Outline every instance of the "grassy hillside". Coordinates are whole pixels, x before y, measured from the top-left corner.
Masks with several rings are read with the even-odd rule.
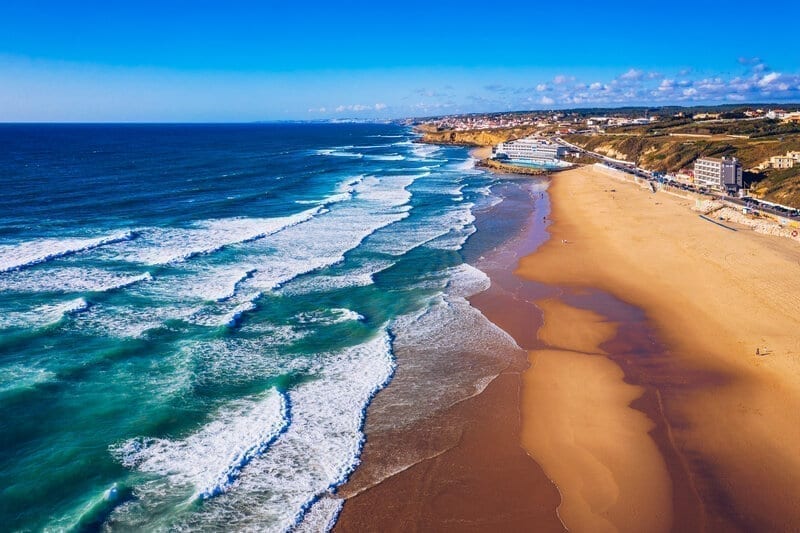
[[[790,150],[800,150],[800,135],[789,136],[782,139],[697,138],[662,136],[598,135],[594,136],[578,135],[567,135],[565,139],[580,146],[609,156],[636,162],[646,168],[663,171],[676,171],[691,164],[697,157],[706,156],[710,157],[733,156],[739,158],[745,168],[751,168],[774,155],[783,154]]]
[[[800,126],[767,120],[726,122],[689,123],[683,119],[669,123],[657,123],[644,126],[609,129],[606,134],[564,136],[568,141],[585,148],[608,156],[635,162],[646,169],[677,173],[682,168],[691,167],[696,158],[730,156],[738,158],[746,170],[745,177],[746,185],[750,185],[753,192],[769,200],[800,207],[800,166],[786,170],[753,170],[756,166],[773,156],[800,149]]]

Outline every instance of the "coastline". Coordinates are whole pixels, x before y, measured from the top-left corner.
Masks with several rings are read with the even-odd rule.
[[[382,402],[391,403],[394,387],[402,387],[405,354],[399,349],[397,372],[394,380],[376,399],[377,407],[371,405],[366,427],[367,441],[364,448],[361,465],[338,493],[345,501],[334,531],[411,530],[463,531],[468,530],[524,530],[534,523],[539,531],[564,531],[556,511],[560,499],[557,489],[521,446],[520,405],[522,373],[528,365],[526,351],[516,348],[505,353],[506,367],[482,391],[409,427],[389,432],[379,430],[380,420],[371,417]],[[476,236],[492,235],[492,223],[510,220],[513,237],[485,254],[465,252],[467,261],[477,266],[491,278],[491,287],[469,298],[470,303],[494,324],[512,335],[518,343],[535,342],[535,336],[524,336],[541,316],[518,287],[519,281],[512,273],[520,257],[536,248],[546,236],[538,217],[547,211],[547,196],[529,191],[527,183],[517,182],[514,193],[503,202],[478,215]],[[381,477],[375,473],[390,457],[409,457],[415,453],[419,456],[406,468]],[[458,364],[470,366],[477,356],[464,346]]]
[[[369,484],[360,466],[339,494],[346,500],[336,531],[432,529],[447,530],[536,527],[543,531],[579,530],[624,531],[784,530],[800,525],[800,513],[791,503],[800,467],[791,452],[800,435],[790,419],[800,404],[800,386],[790,378],[800,366],[800,342],[788,334],[799,323],[791,311],[795,280],[800,278],[800,253],[790,241],[739,231],[720,238],[720,229],[696,216],[689,200],[670,195],[654,194],[584,167],[560,173],[549,182],[548,194],[528,216],[516,237],[477,262],[493,283],[489,289],[470,298],[470,303],[511,336],[527,354],[527,360],[516,358],[485,390],[407,431],[382,436],[369,432],[362,460],[369,465],[377,450],[421,445],[442,450],[377,483]],[[764,261],[778,273],[777,288],[767,298],[757,293],[773,283],[757,268]],[[540,215],[548,220],[547,234],[532,246],[529,232],[543,232]],[[753,321],[747,303],[755,300],[767,317]],[[756,357],[750,350],[761,344],[769,355]]]
[[[628,421],[621,426],[645,442],[650,436],[660,451],[671,477],[675,521],[691,516],[690,529],[785,530],[800,527],[800,512],[791,501],[800,483],[800,462],[794,452],[800,433],[791,419],[800,407],[800,384],[796,378],[800,364],[800,340],[790,332],[800,331],[796,302],[800,289],[800,251],[793,242],[742,231],[730,233],[692,214],[688,201],[668,195],[650,193],[587,168],[560,173],[549,189],[554,208],[550,240],[520,263],[519,275],[575,293],[598,289],[643,310],[664,349],[643,357],[647,350],[629,350],[616,341],[601,344],[602,358],[624,371],[624,379],[610,386],[604,397],[619,395],[629,386],[640,386],[639,397],[629,396],[629,405],[647,415],[654,428]],[[570,365],[571,358],[553,358],[552,353],[531,351],[535,367],[526,371],[522,427],[535,427],[539,437],[546,431],[554,444],[564,443],[552,425],[543,424],[532,413],[544,403],[559,407],[561,421],[589,408],[607,411],[613,403],[595,396],[565,407],[565,390],[542,390],[548,379],[557,380]],[[547,472],[559,478],[563,502],[573,507],[581,502],[570,495],[583,482],[561,472],[544,444],[527,438],[526,446]],[[610,502],[594,501],[594,507],[572,519],[576,525],[588,517],[610,518]],[[614,505],[634,511],[649,495],[629,491],[625,500],[621,491]],[[630,450],[627,441],[604,448],[615,452],[600,462],[614,473],[615,458]],[[615,476],[595,490],[594,496],[603,495],[602,488],[620,484]],[[614,527],[627,531],[631,522],[617,516]],[[561,457],[579,457],[583,450],[561,449]],[[572,391],[580,397],[582,382],[571,381]],[[565,335],[550,335],[550,343],[564,342]],[[571,361],[588,364],[585,356]]]

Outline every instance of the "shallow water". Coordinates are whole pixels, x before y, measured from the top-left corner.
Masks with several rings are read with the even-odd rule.
[[[398,348],[421,355],[434,349],[444,365],[454,328],[468,324],[459,338],[465,345],[489,338],[502,345],[514,342],[470,306],[466,298],[486,287],[486,275],[465,263],[465,243],[476,254],[492,245],[475,234],[474,213],[501,200],[492,187],[500,179],[476,170],[464,149],[417,145],[407,129],[392,125],[267,125],[199,126],[0,126],[0,187],[0,470],[0,522],[11,529],[164,529],[196,526],[283,530],[307,518],[320,528],[335,518],[339,506],[327,497],[358,464],[365,408],[375,394],[393,378]],[[491,360],[432,385],[423,378],[407,396],[422,407],[384,414],[379,423],[398,427],[452,402],[496,372],[497,362]],[[511,227],[493,230],[499,240]]]

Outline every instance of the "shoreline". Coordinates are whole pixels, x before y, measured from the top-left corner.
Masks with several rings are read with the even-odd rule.
[[[800,462],[794,453],[800,434],[790,415],[800,409],[800,385],[796,376],[800,367],[800,340],[790,332],[800,330],[795,301],[800,291],[800,250],[790,241],[744,232],[728,232],[696,217],[686,200],[663,194],[654,194],[586,168],[562,173],[550,186],[554,214],[550,240],[520,263],[520,275],[573,293],[598,289],[643,310],[664,350],[642,357],[648,346],[631,350],[614,341],[602,345],[609,354],[605,357],[623,369],[625,381],[614,388],[619,391],[632,384],[643,388],[643,394],[628,405],[647,414],[656,430],[637,434],[652,436],[667,464],[673,484],[674,515],[692,529],[795,530],[800,524],[800,512],[791,500],[800,482]],[[633,491],[626,500],[616,504],[633,509],[642,503]],[[540,367],[525,374],[529,381],[546,379]],[[539,451],[545,471],[553,471],[553,460]],[[563,369],[556,365],[544,374],[557,377]],[[555,393],[536,401],[559,401]],[[573,407],[573,411],[596,406],[592,404]],[[528,425],[534,406],[528,403]],[[563,497],[572,487],[561,486]],[[523,404],[523,427],[527,411]]]
[[[334,531],[433,529],[439,531],[486,530],[497,529],[524,530],[534,523],[540,531],[564,531],[556,512],[560,498],[557,489],[521,446],[521,423],[519,410],[523,371],[528,365],[525,351],[517,348],[508,354],[508,366],[480,392],[407,428],[389,432],[371,430],[369,414],[366,431],[367,440],[362,457],[363,463],[338,493],[345,501]],[[492,231],[483,225],[507,218],[496,213],[516,213],[521,218],[512,238],[483,256],[467,258],[468,263],[475,264],[490,277],[492,284],[488,289],[469,298],[470,303],[495,325],[518,339],[517,333],[529,330],[529,320],[541,319],[513,285],[520,280],[512,274],[519,258],[539,245],[545,235],[537,216],[548,208],[545,195],[538,193],[539,205],[533,206],[528,188],[517,184],[520,193],[479,215],[476,221],[477,233]],[[379,480],[371,474],[385,453],[404,453],[411,448],[424,449],[429,452],[406,468]],[[391,389],[399,383],[394,381],[387,388],[382,401],[390,401]],[[403,353],[398,355],[398,378],[402,379]],[[464,350],[462,365],[474,357]],[[525,308],[524,321],[519,321],[519,310]]]
[[[541,242],[526,251],[518,236],[496,250],[502,261],[477,265],[492,279],[491,288],[470,298],[471,303],[526,350],[528,361],[516,360],[481,392],[426,421],[427,429],[392,435],[397,440],[412,434],[431,436],[456,424],[459,442],[363,490],[341,492],[346,500],[336,531],[433,527],[444,530],[537,526],[542,531],[580,530],[663,531],[783,529],[800,525],[800,512],[791,506],[800,466],[790,453],[800,434],[788,415],[800,406],[800,387],[791,380],[775,378],[800,367],[800,341],[778,332],[799,320],[788,312],[782,326],[764,329],[773,336],[758,340],[782,351],[784,362],[747,357],[744,340],[736,338],[737,328],[749,320],[747,311],[734,313],[733,327],[696,303],[725,292],[728,283],[737,290],[716,302],[716,311],[752,298],[753,288],[724,276],[733,272],[727,252],[755,246],[773,262],[800,260],[800,253],[767,236],[734,232],[721,243],[716,228],[697,218],[686,198],[650,193],[585,167],[562,172],[557,180],[549,180],[548,205],[521,224],[520,235],[536,226],[534,218],[543,214],[550,223]],[[506,453],[523,449],[529,474],[511,474]],[[536,513],[520,512],[520,490],[539,506]],[[502,437],[504,452],[493,451],[486,437],[487,428]],[[498,492],[518,506],[511,514],[498,513]],[[685,269],[662,272],[676,256]],[[780,283],[800,278],[800,269],[793,267]],[[564,447],[576,435],[584,435],[578,447]],[[771,309],[770,318],[786,308],[786,301]],[[725,259],[724,265],[709,259],[709,251]],[[689,233],[669,231],[676,224]],[[730,238],[746,240],[732,246]],[[352,478],[357,485],[360,467]],[[371,459],[365,446],[365,464]]]

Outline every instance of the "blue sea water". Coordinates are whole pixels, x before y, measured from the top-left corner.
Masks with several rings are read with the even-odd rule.
[[[487,326],[463,298],[486,287],[487,277],[464,262],[464,246],[474,231],[475,211],[498,201],[491,193],[496,177],[474,169],[466,150],[416,144],[407,127],[378,124],[257,124],[245,125],[0,125],[0,500],[0,525],[11,530],[82,530],[251,529],[281,531],[313,518],[312,529],[323,529],[334,520],[341,504],[332,494],[358,464],[366,405],[393,378],[396,343],[431,345],[425,337],[443,339],[436,329],[466,318],[472,329]],[[452,398],[445,385],[425,398],[408,399],[430,409],[439,398]],[[468,388],[486,376],[475,369],[461,378]]]

